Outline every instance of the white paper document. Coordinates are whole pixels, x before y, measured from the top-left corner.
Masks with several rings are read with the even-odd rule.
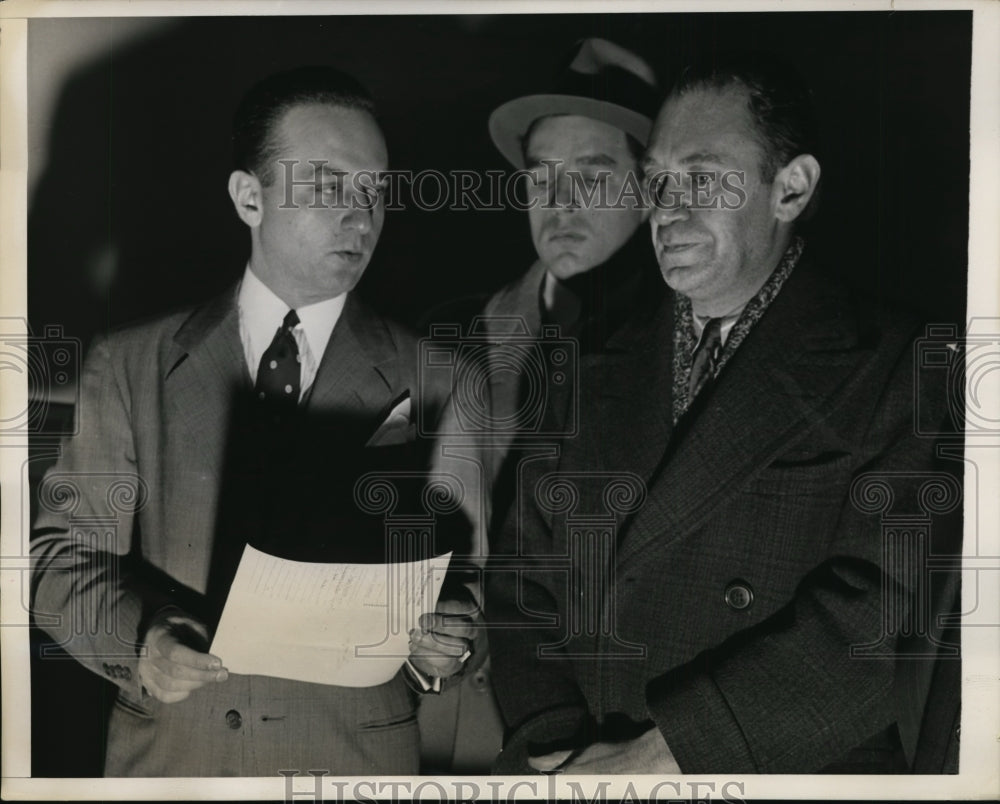
[[[409,655],[409,631],[417,626],[421,614],[434,611],[451,554],[408,563],[364,564],[298,562],[275,557],[246,545],[210,650],[231,673],[263,675],[317,683],[354,687],[373,686],[390,681]]]

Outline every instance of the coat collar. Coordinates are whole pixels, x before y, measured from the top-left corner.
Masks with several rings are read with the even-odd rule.
[[[546,265],[537,259],[526,273],[502,289],[486,307],[476,326],[483,335],[500,336],[511,334],[513,321],[520,319],[523,323],[527,333],[535,337],[541,332],[541,307],[540,294],[546,271]]]

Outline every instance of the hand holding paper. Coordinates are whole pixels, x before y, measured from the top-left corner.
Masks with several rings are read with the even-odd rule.
[[[411,664],[421,672],[430,676],[444,679],[459,673],[472,654],[472,646],[475,633],[475,603],[451,598],[439,600],[435,612],[421,616],[419,627],[410,633]]]
[[[263,553],[247,545],[237,571],[211,649],[232,673],[264,675],[310,682],[355,687],[375,686],[391,680],[409,655],[409,631],[418,626],[420,615],[434,610],[451,554],[409,563],[381,564],[344,564],[289,561]]]

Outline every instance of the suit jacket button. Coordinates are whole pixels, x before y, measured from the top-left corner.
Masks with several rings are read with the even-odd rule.
[[[734,580],[728,584],[725,590],[725,600],[727,605],[734,610],[741,611],[748,609],[752,605],[754,596],[753,591],[749,584],[742,580]]]
[[[242,718],[240,714],[237,710],[229,710],[225,716],[227,725],[230,729],[237,730],[241,728],[242,724]]]
[[[473,677],[473,683],[478,692],[485,692],[487,688],[487,674],[482,670],[478,670]]]

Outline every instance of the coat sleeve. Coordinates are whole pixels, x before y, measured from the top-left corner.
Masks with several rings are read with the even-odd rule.
[[[652,680],[646,688],[647,708],[684,773],[765,773],[814,772],[840,759],[879,728],[895,723],[895,663],[891,657],[868,658],[852,654],[851,647],[876,642],[885,635],[890,651],[896,643],[883,630],[886,611],[912,612],[915,602],[924,605],[906,572],[886,557],[879,515],[860,510],[845,488],[845,500],[827,560],[802,580],[789,604],[772,617],[698,656],[695,660]],[[906,349],[866,425],[862,458],[853,476],[882,477],[898,498],[913,499],[934,465],[934,440],[916,436],[913,413],[918,405],[925,412],[936,406],[944,419],[944,389],[922,386],[923,396],[916,400],[912,352]]]
[[[553,590],[558,588],[563,576],[553,577],[554,570],[537,566],[537,559],[552,551],[547,538],[548,527],[534,505],[511,508],[501,528],[491,535],[491,552],[487,575],[486,607],[493,672],[492,680],[506,728],[503,750],[495,762],[494,772],[506,774],[536,773],[527,763],[528,756],[540,756],[560,749],[581,747],[592,741],[595,727],[585,697],[576,680],[572,660],[553,647],[565,639],[566,626]],[[520,474],[519,490],[533,488],[550,464],[532,460]],[[510,457],[517,460],[516,450]]]
[[[539,657],[539,649],[543,644],[557,642],[564,633],[562,627],[539,628],[537,615],[556,615],[557,609],[554,601],[543,585],[532,580],[526,571],[510,572],[495,570],[489,573],[486,604],[487,618],[492,627],[489,633],[494,688],[506,726],[503,750],[494,763],[493,773],[515,775],[536,772],[528,764],[528,758],[567,748],[581,747],[592,741],[593,723],[584,697],[575,681],[567,659],[560,656]]]
[[[129,569],[135,513],[147,495],[146,483],[137,471],[129,399],[114,365],[109,341],[99,340],[91,349],[82,371],[80,401],[76,412],[77,434],[65,441],[58,461],[45,475],[39,488],[39,510],[32,533],[33,583],[33,613],[37,622],[60,646],[89,669],[109,679],[138,700],[142,697],[137,668],[141,623],[150,612],[167,604],[166,600],[138,588]]]

